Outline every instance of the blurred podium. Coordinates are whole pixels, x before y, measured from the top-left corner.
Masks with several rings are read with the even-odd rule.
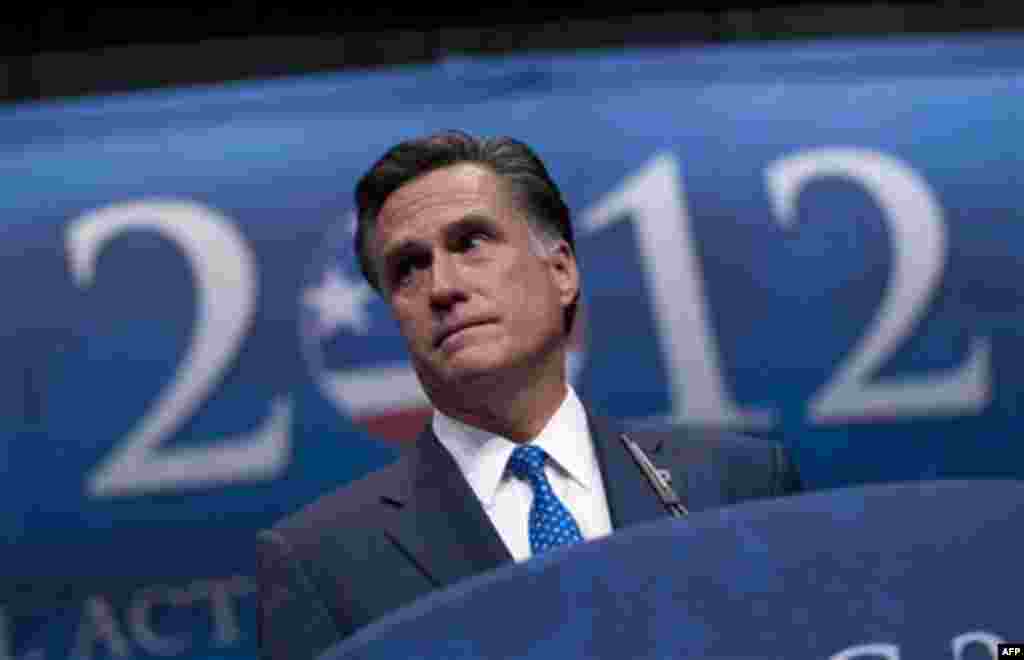
[[[949,658],[964,660],[996,658],[996,643],[1024,641],[1024,481],[939,481],[850,488],[745,504],[629,528],[601,540],[559,550],[476,577],[418,601],[378,621],[324,653],[320,660],[420,658],[615,658],[749,658],[898,660]]]

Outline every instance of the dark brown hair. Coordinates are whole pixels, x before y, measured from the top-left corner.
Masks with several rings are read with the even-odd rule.
[[[569,210],[542,161],[526,144],[508,137],[478,138],[461,131],[449,130],[400,143],[388,150],[359,181],[355,190],[358,221],[355,237],[355,249],[363,275],[376,290],[381,291],[380,281],[369,248],[377,217],[386,200],[393,192],[414,179],[432,171],[462,163],[475,163],[489,168],[509,185],[509,189],[521,205],[533,227],[544,236],[564,239],[575,256],[575,248]],[[565,311],[565,329],[567,334],[571,330],[579,295]]]

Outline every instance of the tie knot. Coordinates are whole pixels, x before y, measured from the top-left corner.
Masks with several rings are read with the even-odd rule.
[[[521,445],[514,450],[508,462],[508,467],[514,475],[522,479],[532,480],[538,477],[543,478],[543,468],[547,459],[547,454],[542,448],[532,445]]]

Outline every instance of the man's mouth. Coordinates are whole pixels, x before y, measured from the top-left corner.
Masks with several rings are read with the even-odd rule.
[[[435,347],[441,347],[450,338],[467,329],[484,325],[491,322],[486,320],[481,320],[459,324],[451,328],[446,330],[439,335],[439,339],[435,343]]]

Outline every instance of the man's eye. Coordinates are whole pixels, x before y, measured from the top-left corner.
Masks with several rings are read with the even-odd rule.
[[[391,278],[394,285],[400,285],[404,283],[408,280],[412,270],[412,264],[408,259],[397,264],[392,271]]]
[[[460,241],[460,247],[464,250],[471,250],[479,247],[489,238],[483,231],[474,231],[463,236]]]

